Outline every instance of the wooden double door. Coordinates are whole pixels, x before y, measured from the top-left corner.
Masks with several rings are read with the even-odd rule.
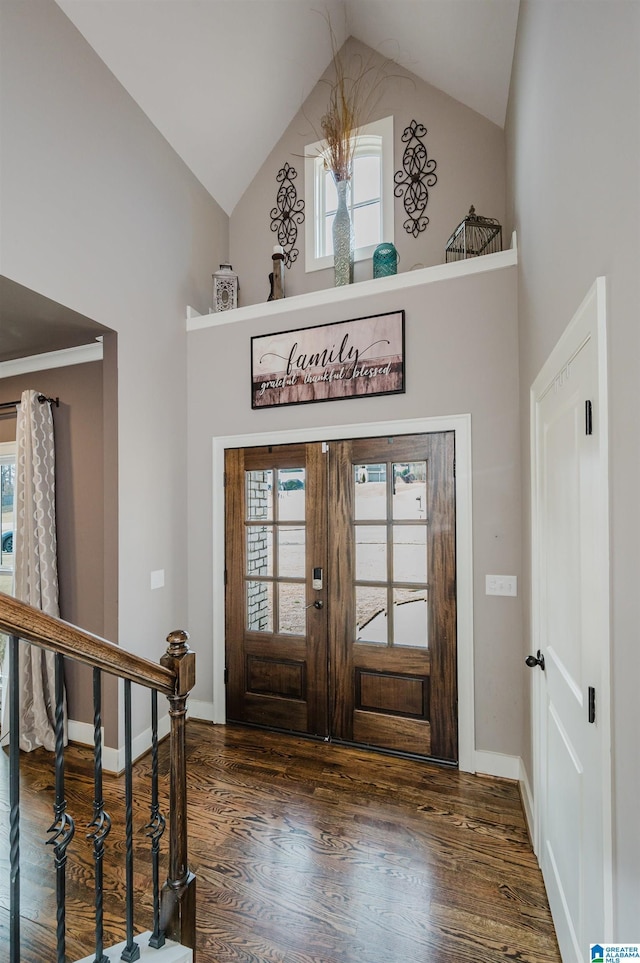
[[[454,433],[439,433],[230,450],[226,452],[226,661],[227,719],[456,763],[458,753],[457,726]]]

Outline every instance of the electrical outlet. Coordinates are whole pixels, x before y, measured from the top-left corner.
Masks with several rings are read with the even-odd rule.
[[[486,575],[486,594],[498,596],[517,596],[517,577],[504,575]]]

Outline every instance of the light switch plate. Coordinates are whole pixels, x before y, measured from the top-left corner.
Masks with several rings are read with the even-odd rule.
[[[517,577],[508,575],[486,575],[486,595],[513,596],[517,596]]]
[[[165,575],[164,570],[157,570],[151,572],[150,581],[150,586],[152,590],[164,587],[165,581]]]

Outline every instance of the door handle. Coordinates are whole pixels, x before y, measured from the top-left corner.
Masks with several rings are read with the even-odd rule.
[[[589,685],[588,690],[588,722],[591,724],[595,723],[596,717],[596,697],[595,688]]]
[[[542,655],[540,650],[538,649],[536,656],[530,655],[525,660],[527,666],[531,668],[538,666],[544,671],[545,669],[545,664],[544,655]]]
[[[309,604],[305,607],[307,609],[311,607],[313,607],[317,609],[322,609],[324,604],[322,600],[315,600],[315,601]]]

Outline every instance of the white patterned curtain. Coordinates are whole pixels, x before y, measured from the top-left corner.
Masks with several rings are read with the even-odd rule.
[[[16,445],[15,530],[14,538],[15,556],[15,597],[53,616],[59,616],[55,503],[55,455],[53,421],[50,405],[39,401],[39,391],[25,390],[22,396],[17,418]],[[21,641],[19,660],[20,730],[20,749],[30,751],[40,746],[53,751],[55,747],[55,709],[54,654]]]

